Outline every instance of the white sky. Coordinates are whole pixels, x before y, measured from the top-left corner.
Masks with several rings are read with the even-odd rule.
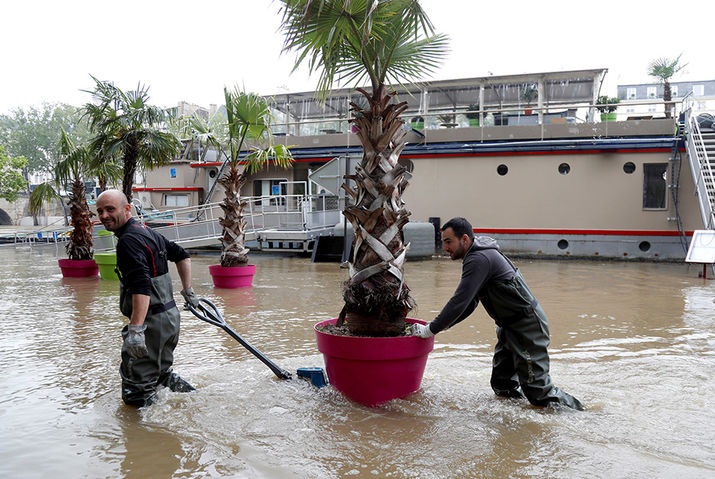
[[[205,105],[222,102],[224,86],[242,85],[249,91],[264,94],[313,90],[317,79],[303,71],[291,74],[295,56],[291,53],[281,55],[282,36],[279,32],[278,3],[266,0],[0,0],[0,113],[49,101],[80,105],[90,100],[90,95],[80,90],[93,88],[90,73],[125,89],[133,89],[139,82],[149,85],[152,104],[169,107],[182,100]],[[650,61],[661,56],[674,57],[681,53],[688,66],[675,80],[715,80],[715,2],[708,0],[682,0],[678,2],[658,0],[531,0],[422,0],[437,30],[451,36],[451,52],[442,68],[431,78],[441,79],[565,70],[608,68],[606,91],[614,96],[617,84],[651,82],[646,72]]]

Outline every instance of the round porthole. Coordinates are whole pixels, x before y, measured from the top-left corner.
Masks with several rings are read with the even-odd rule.
[[[508,171],[508,167],[506,165],[502,164],[501,164],[497,167],[497,171],[500,176],[502,176],[506,175]]]
[[[569,173],[570,171],[570,165],[566,163],[563,163],[559,165],[558,170],[560,174],[565,175]]]
[[[209,170],[209,177],[211,178],[215,178],[217,175],[217,170],[213,169]]]
[[[626,162],[623,166],[624,173],[631,174],[635,171],[636,168],[634,163],[630,162]]]
[[[646,252],[650,250],[651,246],[651,244],[647,241],[643,241],[639,243],[639,249],[644,252]]]
[[[557,245],[559,249],[564,250],[568,248],[569,244],[567,240],[563,239],[559,241],[558,241]]]

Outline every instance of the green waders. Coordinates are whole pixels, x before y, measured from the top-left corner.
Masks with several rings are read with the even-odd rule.
[[[173,360],[173,352],[178,342],[180,325],[180,315],[173,298],[170,275],[168,273],[151,279],[151,289],[149,310],[144,322],[146,328],[144,332],[148,356],[136,359],[130,357],[124,346],[122,346],[120,372],[122,380],[122,399],[127,405],[144,406],[153,403],[155,399],[155,392],[158,385],[164,385],[178,391],[194,389],[170,370]],[[120,310],[126,316],[131,318],[132,308],[132,295],[126,293],[124,285],[120,283]],[[128,327],[124,326],[121,336],[126,337]]]
[[[520,397],[519,386],[530,403],[537,406],[545,406],[552,401],[581,411],[584,407],[577,399],[553,385],[549,373],[549,360],[547,349],[550,342],[548,325],[545,313],[532,294],[518,269],[511,280],[492,282],[480,292],[479,298],[488,313],[497,323],[497,342],[494,353],[491,386],[497,395],[511,397]]]

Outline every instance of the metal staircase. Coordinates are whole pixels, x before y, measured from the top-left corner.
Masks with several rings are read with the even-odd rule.
[[[686,146],[697,197],[704,229],[712,230],[715,228],[715,130],[702,131],[697,120],[697,115],[693,113],[692,108],[688,108],[685,112],[686,124]]]

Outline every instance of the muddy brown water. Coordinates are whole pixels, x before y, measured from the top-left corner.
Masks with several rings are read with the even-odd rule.
[[[281,381],[224,332],[182,311],[182,333],[174,369],[199,389],[189,395],[161,391],[159,403],[139,411],[121,404],[118,375],[121,319],[117,304],[117,282],[95,279],[62,279],[54,247],[17,248],[4,246],[0,250],[0,406],[0,477],[110,477],[369,478],[546,477],[715,478],[715,282],[697,278],[700,267],[672,264],[521,260],[518,264],[550,318],[552,375],[556,384],[581,399],[589,409],[585,412],[531,408],[525,401],[496,399],[488,387],[495,326],[481,308],[463,323],[437,336],[420,392],[375,409],[351,403],[330,387],[317,390],[303,380]],[[315,345],[313,325],[340,311],[340,285],[347,273],[335,264],[311,264],[308,259],[252,255],[258,268],[252,289],[214,290],[207,270],[217,257],[193,257],[195,290],[218,304],[228,323],[285,369],[324,365]],[[441,259],[408,262],[405,273],[419,308],[410,316],[431,320],[455,290],[461,264]],[[180,281],[172,268],[176,290]]]

